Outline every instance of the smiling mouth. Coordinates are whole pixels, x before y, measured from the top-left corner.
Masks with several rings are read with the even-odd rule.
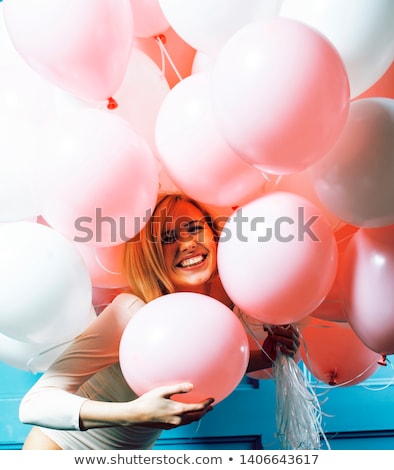
[[[179,264],[178,262],[177,267],[186,268],[198,266],[199,264],[203,263],[206,258],[206,255],[199,255],[192,257],[182,260]]]

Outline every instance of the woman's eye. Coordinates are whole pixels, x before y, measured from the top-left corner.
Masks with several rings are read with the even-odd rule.
[[[196,225],[189,227],[189,233],[197,233],[203,230],[204,228],[204,226],[202,225]]]
[[[165,232],[161,235],[162,243],[166,244],[170,244],[175,242],[176,238],[175,232]]]

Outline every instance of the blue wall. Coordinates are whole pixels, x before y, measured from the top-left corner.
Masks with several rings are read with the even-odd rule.
[[[279,449],[280,443],[276,436],[275,411],[275,384],[273,380],[257,380],[245,378],[235,391],[225,400],[220,403],[199,423],[165,432],[155,447],[159,449],[258,449],[262,446],[267,449]],[[349,387],[316,386],[316,393],[319,397],[323,414],[323,427],[331,449],[371,449],[394,449],[394,388],[393,369],[390,364],[386,367],[380,367],[377,372],[363,383]],[[19,449],[30,427],[19,422],[18,417],[18,408],[20,400],[28,388],[32,386],[39,376],[0,363],[0,449]],[[314,383],[313,377],[303,368],[310,381]]]

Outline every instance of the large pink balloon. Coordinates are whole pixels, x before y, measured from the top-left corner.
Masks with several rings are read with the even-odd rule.
[[[256,199],[237,210],[229,219],[224,226],[218,249],[218,269],[224,288],[233,301],[245,314],[270,324],[283,324],[296,322],[311,313],[324,299],[331,287],[335,277],[337,265],[337,250],[335,238],[326,220],[313,204],[298,195],[284,192],[274,192]]]
[[[260,171],[246,164],[233,150],[224,139],[218,129],[212,113],[212,108],[210,99],[209,74],[202,73],[189,76],[173,88],[164,99],[158,114],[156,124],[156,143],[161,161],[168,175],[177,187],[194,198],[208,204],[219,206],[228,206],[240,204],[255,194],[263,185],[265,180]]]
[[[278,174],[290,174],[305,169],[318,160],[333,146],[343,129],[348,114],[349,96],[349,85],[343,62],[332,44],[322,35],[313,29],[296,21],[277,17],[265,22],[253,22],[243,27],[229,39],[218,54],[212,73],[212,96],[214,112],[223,135],[233,148],[248,162],[267,172]]]
[[[121,339],[119,354],[121,368],[126,381],[135,392],[140,395],[156,387],[190,381],[194,386],[193,391],[187,394],[174,395],[175,400],[187,402],[193,402],[212,397],[218,403],[228,396],[237,386],[245,373],[249,357],[249,351],[246,333],[241,323],[231,310],[222,303],[205,295],[187,292],[180,292],[159,297],[145,305],[128,323]]]
[[[4,3],[5,22],[11,39],[15,47],[24,58],[35,70],[54,84],[74,94],[85,98],[101,100],[109,98],[116,92],[123,80],[132,46],[133,36],[133,17],[130,0],[118,0],[114,2],[110,0],[37,0],[33,2],[29,0],[14,0]]]
[[[360,338],[370,349],[379,353],[386,354],[394,354],[394,291],[393,287],[394,271],[394,225],[371,229],[361,229],[354,235],[345,252],[345,268],[342,280],[343,295],[346,302],[346,315],[349,323]]]
[[[87,108],[76,110],[55,123],[48,136],[48,149],[42,160],[43,190],[42,215],[48,224],[74,241],[102,247],[120,244],[137,234],[144,226],[156,202],[158,190],[158,177],[155,157],[145,140],[122,118],[106,111]]]
[[[330,385],[347,386],[354,385],[362,382],[372,375],[379,367],[380,355],[366,347],[346,321],[341,323],[319,320],[311,318],[309,323],[303,328],[303,341],[300,348],[302,358],[306,366],[313,375],[319,380]]]
[[[381,97],[360,99],[351,103],[349,116],[343,132],[334,146],[323,158],[309,169],[311,173],[318,197],[327,208],[338,217],[351,224],[362,227],[380,227],[394,223],[394,99]]]

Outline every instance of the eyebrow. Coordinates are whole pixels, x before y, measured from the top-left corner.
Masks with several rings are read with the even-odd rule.
[[[189,222],[185,222],[185,227],[189,228],[192,225],[202,224],[206,223],[205,217],[201,217],[203,218],[192,220]]]

